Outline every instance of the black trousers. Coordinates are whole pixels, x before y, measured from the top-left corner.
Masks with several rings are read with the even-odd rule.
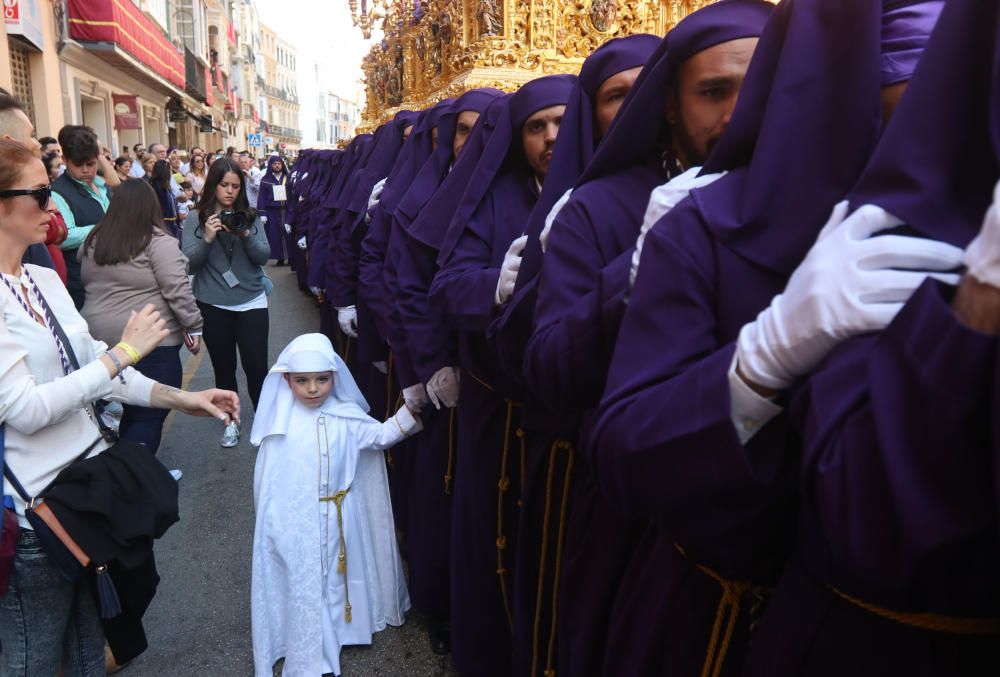
[[[269,317],[267,308],[238,312],[224,310],[211,305],[197,302],[204,320],[203,339],[213,365],[216,387],[238,392],[236,379],[237,351],[247,380],[249,394],[256,410],[264,379],[268,369],[268,347]]]

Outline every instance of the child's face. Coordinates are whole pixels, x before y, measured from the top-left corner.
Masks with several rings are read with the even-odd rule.
[[[333,371],[325,372],[297,372],[285,374],[285,378],[297,400],[308,407],[316,408],[322,405],[329,396],[333,385]]]
[[[193,196],[193,189],[185,189],[182,191],[183,197],[187,200],[191,200]]]

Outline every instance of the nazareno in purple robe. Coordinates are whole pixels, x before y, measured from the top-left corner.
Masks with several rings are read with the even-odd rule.
[[[747,664],[748,674],[855,674],[962,675],[995,674],[1000,668],[1000,552],[997,539],[997,459],[990,438],[996,432],[997,335],[984,335],[963,325],[949,307],[955,288],[927,280],[884,331],[845,341],[793,395],[787,414],[800,442],[796,452],[802,459],[799,487],[803,506],[794,561],[780,581],[757,634]],[[998,90],[1000,15],[996,3],[947,1],[921,61],[850,201],[852,208],[872,202],[903,220],[909,233],[965,247],[979,230],[1000,172]]]
[[[649,516],[661,533],[647,536],[634,557],[616,608],[611,641],[631,656],[646,658],[629,669],[644,672],[659,664],[689,669],[740,670],[762,600],[784,567],[794,539],[796,450],[785,414],[777,416],[744,445],[732,424],[727,376],[738,331],[769,303],[807,252],[832,209],[860,173],[877,139],[881,9],[866,2],[841,3],[836,9],[818,0],[795,0],[776,9],[753,59],[732,123],[707,164],[706,171],[730,170],[728,175],[684,201],[651,230],[646,239],[639,274],[623,322],[594,439],[595,456],[602,487],[616,504],[635,514]],[[658,591],[644,619],[654,637],[635,649],[636,636],[617,620],[631,618],[652,588]],[[764,670],[762,674],[815,674],[810,670]],[[847,36],[853,36],[849,57],[842,50]]]
[[[291,228],[291,233],[282,231],[285,239],[285,248],[289,255],[289,265],[295,273],[299,289],[304,292],[308,291],[306,276],[307,270],[305,253],[296,247],[295,224],[299,221],[298,200],[298,175],[305,168],[311,166],[315,157],[314,151],[308,149],[300,154],[293,167],[288,183],[288,191],[285,221]]]
[[[536,179],[524,157],[520,134],[523,124],[534,112],[567,102],[574,76],[548,76],[529,82],[495,110],[502,114],[479,121],[494,128],[456,209],[438,255],[439,270],[431,286],[430,299],[458,333],[459,363],[462,375],[458,427],[452,534],[452,660],[460,672],[481,675],[508,675],[511,669],[511,630],[510,587],[513,582],[513,554],[516,549],[517,498],[521,443],[514,430],[517,396],[499,370],[485,333],[494,316],[494,300],[501,264],[511,242],[522,233],[537,197]]]
[[[561,576],[558,601],[558,672],[571,675],[594,674],[604,662],[608,621],[625,567],[643,524],[624,517],[601,497],[586,453],[586,433],[602,391],[624,307],[630,260],[650,191],[668,177],[661,157],[667,132],[663,120],[663,100],[679,66],[691,56],[718,43],[759,34],[771,7],[763,2],[719,3],[691,15],[675,27],[649,61],[626,100],[607,139],[603,141],[574,194],[555,220],[540,273],[534,321],[535,330],[525,351],[524,379],[532,395],[575,433],[566,437],[561,447],[552,446],[551,455],[560,455],[559,480],[568,492],[563,498],[568,508],[556,523],[563,542],[561,561],[555,563]],[[607,654],[617,660],[631,658],[609,648]],[[607,670],[624,674],[617,665],[609,665]]]
[[[575,422],[572,416],[556,416],[530,397],[526,397],[520,423],[524,432],[526,451],[523,461],[515,573],[512,595],[514,674],[534,674],[544,670],[565,673],[558,664],[556,647],[555,594],[565,522],[559,519],[568,474],[569,446],[575,435]],[[496,349],[501,370],[520,385],[524,348],[532,331],[537,287],[535,283],[543,260],[539,237],[549,212],[557,200],[576,183],[594,153],[599,140],[595,111],[595,95],[605,81],[620,72],[643,66],[663,40],[653,35],[639,34],[607,42],[586,59],[567,105],[542,191],[524,230],[529,238],[523,254],[514,295],[491,326],[489,336]],[[588,581],[586,590],[577,590],[566,584],[580,579],[560,579],[559,595],[571,597],[591,595],[593,581]]]
[[[270,258],[277,260],[288,260],[289,254],[285,237],[284,226],[287,207],[287,193],[290,188],[288,179],[289,175],[283,159],[277,154],[272,154],[267,161],[267,170],[262,178],[256,208],[268,220],[265,228],[271,251]],[[284,200],[276,200],[274,193],[275,185],[281,185],[287,192]],[[277,161],[281,163],[281,169],[276,176],[273,171],[272,164]]]
[[[453,473],[456,412],[427,405],[421,416],[424,427],[422,434],[414,440],[412,474],[407,492],[408,514],[407,520],[409,588],[414,607],[434,620],[446,620],[450,614],[450,569],[451,477]],[[452,160],[452,150],[458,113],[468,110],[481,111],[502,92],[495,90],[471,90],[441,110],[441,115],[427,121],[438,128],[437,148],[433,149],[427,139],[421,150],[410,157],[410,165],[419,165],[404,193],[397,182],[389,195],[383,194],[383,207],[391,213],[391,233],[383,271],[389,306],[388,327],[395,354],[401,354],[407,363],[402,369],[414,379],[413,383],[424,383],[428,379],[417,370],[409,333],[400,302],[400,290],[406,279],[406,270],[400,268],[401,261],[409,255],[410,240],[404,229],[418,216],[448,173]],[[432,277],[427,278],[428,288]]]

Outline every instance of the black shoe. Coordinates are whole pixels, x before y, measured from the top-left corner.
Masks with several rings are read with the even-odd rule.
[[[278,267],[286,265],[286,263],[285,259],[278,259],[275,265]]]
[[[450,627],[447,621],[428,620],[428,635],[431,651],[437,655],[445,655],[450,653]]]

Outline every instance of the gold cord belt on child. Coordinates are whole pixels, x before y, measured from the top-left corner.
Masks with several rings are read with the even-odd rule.
[[[344,489],[331,496],[322,497],[318,498],[320,502],[332,502],[336,505],[338,526],[340,542],[337,566],[337,573],[343,575],[345,588],[345,621],[349,624],[352,620],[352,608],[349,599],[349,589],[347,572],[346,544],[343,523],[343,504],[350,489]]]

